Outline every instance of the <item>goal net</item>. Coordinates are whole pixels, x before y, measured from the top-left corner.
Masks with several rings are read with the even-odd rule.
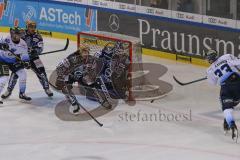
[[[163,91],[160,90],[162,89],[158,86],[150,84],[148,80],[143,76],[145,74],[142,63],[142,51],[141,44],[139,39],[135,37],[127,36],[119,34],[99,31],[95,31],[97,32],[79,32],[77,35],[77,45],[78,49],[81,45],[88,46],[90,49],[90,54],[93,55],[96,53],[101,51],[106,45],[111,44],[115,44],[118,42],[122,42],[129,45],[127,52],[129,56],[130,64],[129,71],[130,84],[130,88],[127,92],[128,98],[129,100],[133,99],[138,100],[152,100],[157,99],[162,97],[167,94]]]

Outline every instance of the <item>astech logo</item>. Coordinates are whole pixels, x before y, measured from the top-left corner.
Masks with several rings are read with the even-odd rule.
[[[26,6],[27,9],[25,9],[27,10],[22,12],[23,20],[26,21],[32,19],[33,17],[36,18],[36,9],[32,6]]]
[[[81,17],[79,13],[75,11],[71,13],[65,13],[63,9],[55,8],[48,8],[42,7],[41,11],[40,12],[40,20],[43,20],[51,22],[55,22],[68,24],[77,25],[81,25]]]

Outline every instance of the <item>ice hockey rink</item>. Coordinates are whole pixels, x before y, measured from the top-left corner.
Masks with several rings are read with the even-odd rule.
[[[60,101],[64,100],[64,96],[60,93],[54,92],[54,97],[51,99],[46,96],[35,74],[30,70],[27,71],[28,76],[27,83],[27,95],[32,96],[32,101],[28,103],[19,100],[18,95],[18,85],[14,90],[13,95],[0,106],[0,159],[3,160],[115,160],[174,160],[178,159],[191,160],[240,160],[240,144],[234,143],[231,138],[230,134],[225,136],[222,129],[223,120],[219,100],[218,102],[219,91],[218,87],[211,86],[205,81],[186,86],[180,86],[173,81],[172,76],[174,75],[183,81],[188,81],[204,77],[206,68],[185,63],[167,60],[149,56],[143,56],[144,62],[158,63],[163,65],[168,68],[168,72],[160,79],[173,84],[173,89],[167,96],[152,103],[148,101],[140,101],[134,106],[129,106],[123,103],[119,103],[117,107],[112,111],[102,116],[96,118],[105,126],[99,127],[93,120],[83,121],[63,121],[58,118],[55,113],[55,107]],[[147,115],[160,112],[167,114],[171,114],[175,115],[180,114],[188,116],[185,120],[179,121],[169,120],[158,121],[130,120],[123,116],[127,114],[136,114]],[[76,49],[76,43],[70,40],[70,45],[67,51],[40,56],[43,62],[49,76],[59,62],[61,60]],[[45,44],[45,51],[63,48],[65,44],[65,40],[44,38]],[[240,123],[240,107],[237,107],[235,114],[238,126]],[[83,98],[78,101],[85,101]],[[88,106],[87,109],[92,110]]]

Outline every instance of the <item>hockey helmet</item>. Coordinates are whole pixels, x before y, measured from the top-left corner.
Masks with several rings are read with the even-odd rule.
[[[110,42],[106,44],[102,50],[102,53],[111,54],[114,52],[115,44],[111,42]]]
[[[211,63],[215,62],[218,58],[218,54],[216,50],[208,50],[205,57],[208,61],[210,63]]]
[[[26,28],[28,33],[33,34],[37,31],[36,30],[37,25],[36,27],[36,22],[29,20],[27,21],[26,22]]]
[[[37,25],[36,26],[36,22],[29,20],[27,21],[26,22],[26,27],[27,29],[32,28],[36,29]]]
[[[22,31],[22,29],[18,27],[12,27],[11,29],[10,27],[10,32],[11,38],[13,42],[19,42],[21,37]]]
[[[86,45],[80,45],[79,49],[81,53],[82,52],[85,51],[90,52],[90,47]]]

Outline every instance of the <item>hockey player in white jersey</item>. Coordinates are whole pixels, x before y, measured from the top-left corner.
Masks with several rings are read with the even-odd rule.
[[[238,136],[238,132],[237,127],[235,123],[235,120],[232,113],[235,106],[239,104],[240,100],[240,59],[237,58],[230,54],[226,54],[218,58],[218,54],[215,50],[211,50],[207,52],[206,58],[211,65],[207,70],[207,74],[208,82],[215,85],[219,85],[221,86],[220,95],[220,99],[222,106],[222,110],[224,114],[224,124],[223,122],[224,131],[226,132],[231,129],[232,131],[232,138],[236,140]]]
[[[22,99],[29,101],[31,98],[25,95],[26,87],[26,80],[27,76],[25,71],[24,68],[29,68],[30,66],[29,61],[28,48],[26,42],[20,38],[21,36],[21,29],[17,27],[15,27],[10,29],[10,36],[8,36],[0,41],[0,57],[1,61],[5,63],[4,67],[8,66],[12,72],[14,72],[18,75],[19,79],[19,90],[20,88],[19,98]],[[0,88],[2,89],[8,79],[5,76],[8,76],[8,74],[4,75],[4,76],[5,78],[1,78],[0,83]]]
[[[36,31],[36,26],[37,28],[36,22],[30,20],[26,22],[26,30],[23,30],[21,38],[27,43],[28,47],[28,52],[30,59],[30,64],[31,68],[37,76],[46,94],[50,97],[54,96],[50,89],[48,81],[46,72],[43,64],[39,56],[42,53],[43,49],[43,40],[41,35]],[[6,92],[0,97],[3,99],[4,99],[8,98],[11,94],[17,82],[18,78],[17,74],[14,72],[12,72],[10,77],[9,80],[8,86]]]

